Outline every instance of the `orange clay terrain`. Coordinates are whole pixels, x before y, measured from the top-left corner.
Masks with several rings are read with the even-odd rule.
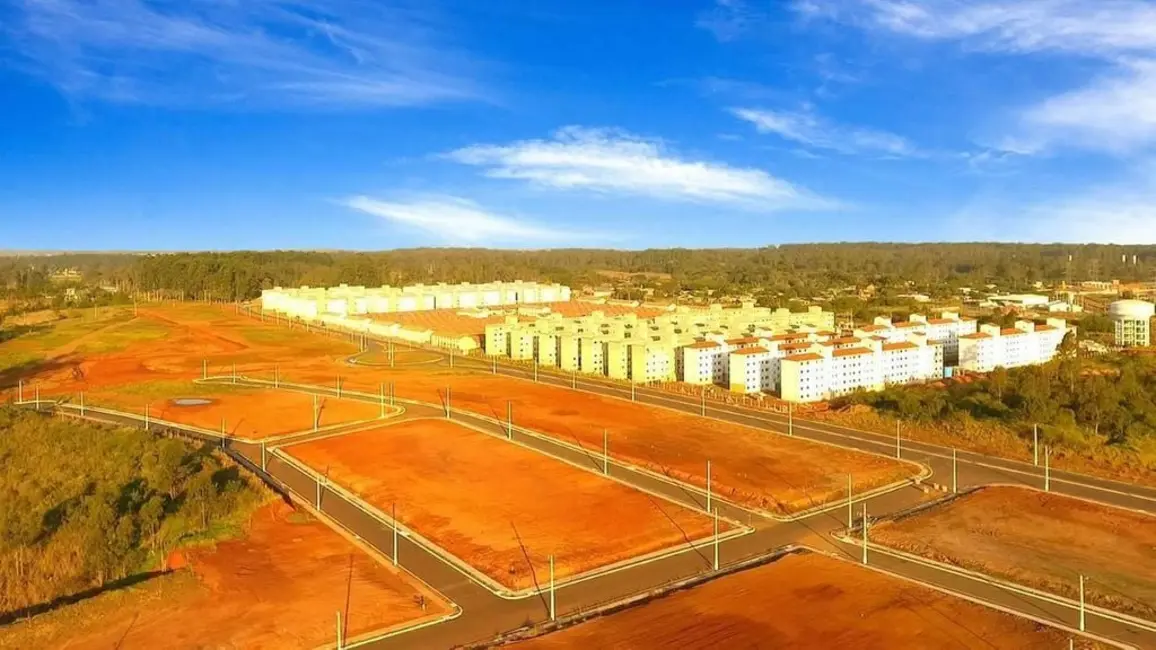
[[[871,528],[872,541],[926,557],[1005,578],[1054,593],[1077,598],[1079,574],[1086,576],[1086,595],[1092,603],[1156,620],[1156,517],[1025,488],[1009,487],[987,487],[902,519],[879,524]]]
[[[885,458],[787,437],[737,425],[607,397],[500,376],[451,370],[442,366],[425,365],[408,368],[343,368],[345,385],[376,394],[381,382],[392,382],[399,397],[441,404],[448,385],[453,407],[505,420],[508,400],[512,403],[514,424],[600,452],[605,428],[609,433],[610,456],[704,488],[706,460],[712,460],[712,489],[732,500],[780,514],[793,513],[846,497],[847,474],[853,475],[855,490],[861,492],[910,477],[919,471],[912,465]],[[297,369],[291,379],[305,383],[333,385],[336,380],[323,373],[307,373]]]
[[[816,554],[791,554],[772,563],[724,577],[541,637],[514,644],[519,650],[545,650],[559,648],[608,648],[637,650],[761,648],[887,650],[902,648],[926,649],[976,647],[1016,650],[1068,648],[1067,634],[855,565]],[[1076,648],[1095,647],[1077,641]]]
[[[713,533],[713,521],[708,517],[501,439],[443,420],[417,420],[281,448],[286,452],[329,477],[389,515],[395,505],[399,521],[502,585],[515,590],[531,588],[547,579],[548,556],[555,555],[557,577],[561,579],[652,552],[684,545]]]
[[[207,362],[209,374],[226,375],[235,367],[240,374],[260,371],[271,377],[274,368],[289,369],[300,366],[316,368],[321,366],[337,368],[342,360],[357,351],[357,346],[340,339],[310,334],[272,325],[235,313],[232,307],[217,305],[183,304],[141,306],[135,318],[130,310],[108,310],[98,319],[83,315],[44,325],[38,330],[5,342],[0,348],[0,391],[11,394],[22,379],[27,392],[38,386],[44,395],[73,393],[159,380],[200,378],[203,362]]]
[[[89,649],[128,648],[314,648],[335,641],[337,611],[342,612],[348,639],[448,614],[449,605],[412,578],[376,561],[324,525],[278,501],[257,511],[246,537],[190,552],[187,561],[192,574],[182,571],[126,589],[109,592],[83,602],[0,629],[0,647]]]
[[[218,431],[224,429],[229,435],[242,439],[258,439],[312,430],[314,397],[308,394],[282,390],[248,389],[188,382],[161,382],[127,387],[122,392],[115,389],[99,390],[85,395],[86,405],[107,407],[142,415],[147,404],[152,418]],[[318,428],[371,420],[379,417],[381,411],[378,405],[342,398],[318,397],[320,412]]]

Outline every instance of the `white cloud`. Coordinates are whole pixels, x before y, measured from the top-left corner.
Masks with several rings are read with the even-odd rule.
[[[1137,244],[1156,244],[1156,162],[1150,161],[1123,173],[1120,181],[1065,193],[1056,192],[1053,198],[1025,202],[1009,197],[988,197],[964,208],[946,222],[952,239],[971,241],[990,239],[1007,241]]]
[[[446,154],[449,159],[465,164],[484,167],[489,177],[521,180],[556,189],[579,189],[651,196],[664,199],[737,204],[764,209],[833,207],[833,203],[811,195],[788,182],[758,169],[732,167],[725,164],[686,160],[668,151],[662,143],[618,131],[571,126],[557,131],[552,139],[519,141],[508,145],[474,145]]]
[[[1156,47],[1156,6],[1144,0],[837,0],[820,3],[816,0],[809,0],[801,5],[813,16],[815,5],[827,7],[826,15],[839,15],[872,26],[920,38],[942,40],[968,40],[976,48],[1015,52],[1064,51],[1085,54],[1113,54],[1124,51],[1149,51]]]
[[[339,202],[346,207],[433,235],[440,241],[473,245],[495,243],[523,245],[529,243],[562,243],[577,240],[606,240],[607,236],[594,233],[581,233],[559,229],[488,211],[473,201],[451,196],[438,195],[407,201],[384,201],[365,196],[353,196]]]
[[[476,98],[480,91],[465,75],[470,67],[445,44],[438,42],[419,14],[390,10],[376,3],[354,0],[303,3],[298,0],[248,0],[241,2],[210,0],[40,0],[18,4],[0,31],[17,63],[42,76],[70,95],[111,101],[171,105],[261,104],[326,107],[330,108],[400,106]]]
[[[829,123],[809,112],[776,111],[763,109],[736,108],[731,110],[733,115],[750,123],[761,133],[773,133],[785,139],[800,143],[812,148],[830,150],[845,154],[872,153],[886,156],[907,157],[922,155],[911,143],[901,136],[888,132],[857,127],[846,127]]]
[[[1029,154],[1065,146],[1120,153],[1144,150],[1156,144],[1156,29],[1156,4],[1146,0],[920,0],[806,0],[795,3],[801,15],[839,20],[867,28],[924,40],[957,41],[975,50],[1011,54],[1060,54],[1101,62],[1110,72],[1084,86],[1046,99],[1019,111],[1001,144],[1005,150]]]
[[[1044,149],[1058,142],[1089,148],[1121,153],[1143,149],[1156,143],[1156,60],[1131,62],[1115,73],[1100,79],[1086,87],[1050,98],[1024,112],[1021,119],[1023,132],[1004,145],[1006,149],[1030,153]]]

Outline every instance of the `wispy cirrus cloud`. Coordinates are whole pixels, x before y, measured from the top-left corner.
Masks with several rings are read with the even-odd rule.
[[[483,92],[469,76],[472,66],[440,38],[421,13],[390,9],[369,0],[247,0],[239,3],[214,0],[39,0],[18,3],[6,13],[0,32],[10,62],[43,77],[70,96],[117,102],[188,106],[232,104],[289,107],[343,108],[405,106],[474,99]]]
[[[474,245],[487,244],[514,245],[521,247],[533,243],[556,244],[584,241],[607,241],[616,237],[603,233],[577,232],[491,211],[471,200],[450,195],[435,195],[400,201],[388,201],[359,195],[340,200],[341,205],[432,236],[439,242]]]
[[[460,163],[484,168],[486,175],[495,178],[523,180],[539,186],[568,190],[576,189],[648,196],[662,199],[720,203],[763,209],[818,209],[835,207],[836,203],[811,194],[787,181],[759,169],[734,167],[720,163],[685,159],[669,150],[664,143],[616,130],[571,126],[559,130],[549,139],[524,140],[505,145],[473,145],[449,153],[445,157]]]
[[[800,0],[794,5],[797,12],[812,18],[836,20],[868,29],[930,41],[955,41],[974,51],[1015,55],[1061,55],[1099,62],[1107,71],[1080,87],[1045,99],[1018,111],[998,147],[1028,155],[1060,147],[1073,147],[1122,154],[1151,149],[1156,143],[1156,5],[1146,0],[872,0]]]
[[[911,157],[924,155],[905,138],[893,133],[868,128],[843,126],[826,121],[809,111],[783,111],[749,108],[733,108],[730,112],[735,116],[752,124],[757,131],[776,135],[784,139],[801,144],[808,148],[828,150],[844,154],[870,154],[888,157]]]

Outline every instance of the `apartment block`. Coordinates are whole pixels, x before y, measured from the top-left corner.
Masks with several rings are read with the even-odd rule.
[[[261,303],[264,310],[282,313],[294,318],[313,320],[326,313],[343,316],[369,314],[419,311],[437,309],[459,309],[569,301],[571,296],[571,288],[557,284],[544,284],[519,281],[476,284],[448,284],[370,287],[343,285],[327,288],[308,287],[267,289],[262,291]]]
[[[960,337],[959,346],[960,368],[975,372],[988,372],[998,367],[1008,368],[1045,363],[1054,357],[1065,335],[1072,330],[1064,319],[1048,318],[1045,324],[1037,324],[1030,321],[1018,320],[1012,328],[1001,328],[997,325],[985,324],[980,327],[978,332]]]

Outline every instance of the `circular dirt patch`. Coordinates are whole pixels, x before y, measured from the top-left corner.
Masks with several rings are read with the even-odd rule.
[[[203,406],[212,404],[215,400],[204,398],[176,398],[169,401],[172,405],[180,407]]]

